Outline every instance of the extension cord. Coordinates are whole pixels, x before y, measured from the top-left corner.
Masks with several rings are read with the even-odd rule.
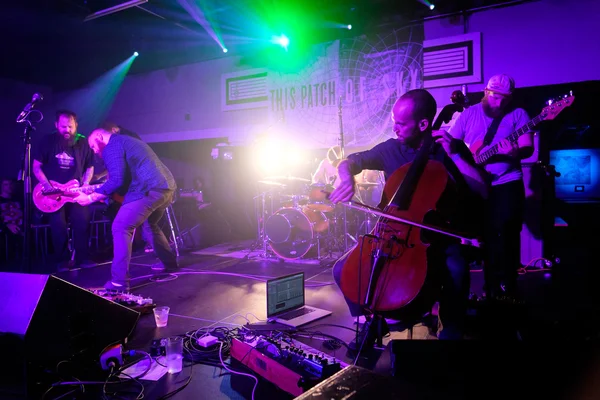
[[[215,337],[211,335],[207,335],[202,337],[197,340],[198,345],[202,347],[207,348],[214,345],[218,343],[218,339]]]

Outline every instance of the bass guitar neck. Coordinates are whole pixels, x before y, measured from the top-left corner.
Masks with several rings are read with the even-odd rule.
[[[571,91],[568,95],[564,95],[553,100],[548,100],[548,106],[545,107],[539,115],[532,119],[526,124],[518,129],[506,138],[511,143],[515,143],[523,135],[533,130],[533,128],[543,121],[548,120],[552,120],[564,109],[572,104],[575,98]],[[473,143],[470,149],[473,154],[477,164],[484,164],[488,162],[490,158],[497,154],[499,150],[498,143],[483,152],[483,141],[480,140]]]
[[[478,164],[484,164],[492,157],[498,153],[499,149],[499,144],[496,144],[485,151],[480,151],[486,146],[483,146],[483,141],[477,141],[471,146],[471,150],[474,155],[475,161]],[[512,143],[516,143],[521,136],[527,133],[532,131],[534,127],[544,120],[544,117],[540,114],[523,126],[514,132],[505,139]]]

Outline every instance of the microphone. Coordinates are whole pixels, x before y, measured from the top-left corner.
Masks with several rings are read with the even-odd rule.
[[[32,98],[31,102],[26,105],[24,109],[20,114],[17,119],[17,121],[20,121],[24,119],[30,111],[34,108],[36,104],[42,101],[43,101],[43,95],[39,93],[35,93]]]

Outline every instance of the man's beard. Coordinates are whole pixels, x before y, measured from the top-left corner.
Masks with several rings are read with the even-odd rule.
[[[67,139],[64,137],[67,136],[61,133],[60,136],[61,140],[62,141],[60,142],[69,147],[73,147],[75,143],[75,139],[76,135],[69,135]]]
[[[495,118],[501,115],[502,111],[501,107],[495,108],[491,108],[485,97],[483,100],[482,98],[482,104],[483,110],[486,115],[490,117]]]

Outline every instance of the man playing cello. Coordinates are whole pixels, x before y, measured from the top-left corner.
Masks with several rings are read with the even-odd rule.
[[[391,114],[394,132],[397,136],[377,145],[368,151],[351,154],[339,164],[338,169],[340,180],[338,187],[331,193],[330,198],[333,203],[350,201],[355,191],[354,175],[365,169],[384,171],[387,186],[389,177],[402,166],[413,162],[418,153],[430,160],[434,160],[443,164],[457,194],[451,214],[445,215],[445,221],[450,229],[459,232],[476,231],[478,218],[475,211],[487,194],[487,184],[485,180],[485,173],[477,168],[469,151],[462,141],[453,139],[444,131],[433,131],[433,122],[437,109],[436,101],[427,90],[417,89],[406,93],[396,101]],[[427,269],[436,271],[440,304],[439,317],[442,327],[438,332],[439,339],[462,339],[469,291],[469,271],[464,252],[466,246],[454,241],[447,240],[434,243],[427,248]],[[365,315],[366,321],[357,339],[350,344],[351,348],[361,348],[366,349],[374,345],[376,337],[372,315],[369,309],[350,300],[345,296],[352,316]],[[342,271],[348,257],[348,253],[334,264],[333,274],[337,284],[341,288]],[[390,331],[384,324],[382,335]],[[394,313],[386,313],[385,316],[393,317]]]

